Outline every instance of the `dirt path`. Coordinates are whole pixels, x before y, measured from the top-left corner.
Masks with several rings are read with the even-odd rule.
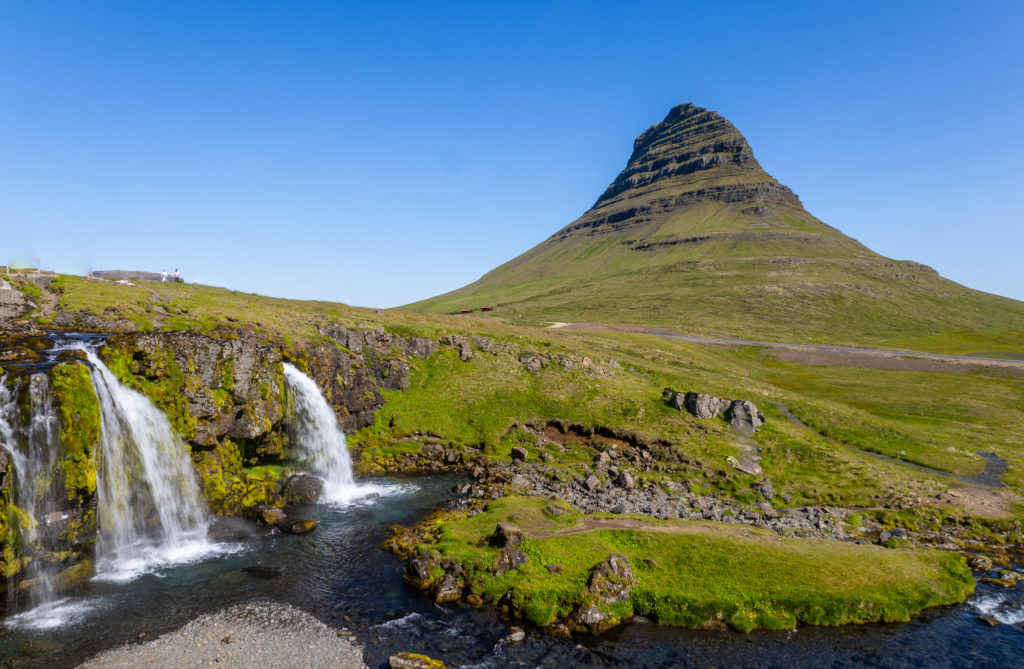
[[[1014,376],[1024,377],[1024,360],[932,353],[904,350],[863,348],[831,345],[801,344],[732,338],[707,337],[686,335],[659,328],[630,327],[588,323],[569,323],[560,328],[564,330],[636,332],[665,338],[719,346],[756,346],[769,349],[777,359],[811,365],[871,368],[907,371],[969,372],[981,369],[997,369]]]
[[[737,536],[765,538],[765,534],[754,530],[746,526],[717,524],[714,528],[697,523],[679,524],[653,524],[640,519],[619,517],[609,518],[585,515],[573,526],[541,531],[530,531],[529,536],[533,539],[539,539],[571,535],[600,530],[626,530],[656,532],[671,534],[686,534],[712,536],[720,536],[725,529]]]

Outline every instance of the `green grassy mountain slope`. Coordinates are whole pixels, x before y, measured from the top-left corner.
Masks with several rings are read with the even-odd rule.
[[[516,320],[584,321],[661,326],[691,333],[737,335],[784,340],[860,344],[895,344],[912,338],[919,348],[929,349],[928,339],[941,334],[946,350],[956,349],[961,339],[983,334],[991,350],[1024,351],[1024,303],[975,291],[946,279],[922,264],[885,258],[809,214],[795,194],[764,171],[740,131],[717,113],[689,104],[673,108],[665,119],[638,136],[627,166],[585,214],[537,246],[464,288],[404,307],[414,311],[451,312],[488,305],[495,306],[494,315]]]

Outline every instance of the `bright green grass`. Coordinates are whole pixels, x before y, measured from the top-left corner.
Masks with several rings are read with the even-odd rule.
[[[557,519],[542,512],[545,501],[512,497],[491,502],[485,512],[471,518],[444,523],[435,549],[468,568],[470,588],[492,601],[498,601],[510,589],[526,620],[545,627],[588,601],[584,588],[591,569],[613,551],[628,556],[638,582],[632,589],[630,602],[602,607],[621,618],[638,613],[664,624],[693,627],[720,620],[739,630],[792,628],[798,623],[829,625],[875,621],[903,621],[926,607],[960,602],[973,591],[974,581],[961,556],[939,551],[896,550],[824,540],[786,539],[767,531],[708,523],[663,521],[650,524],[665,531],[630,529],[597,529],[580,533],[543,537],[580,521],[581,513],[570,511]],[[499,521],[512,521],[525,529],[528,539],[521,547],[531,560],[520,569],[492,579],[488,571],[497,551],[479,540],[489,535]],[[553,575],[544,565],[557,565],[562,571]],[[629,516],[595,515],[622,521]]]

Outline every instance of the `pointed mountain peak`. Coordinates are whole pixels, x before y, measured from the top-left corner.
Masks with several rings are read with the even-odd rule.
[[[561,236],[583,228],[591,232],[621,229],[625,225],[648,222],[654,214],[662,216],[704,201],[747,202],[756,205],[779,204],[802,210],[802,204],[796,195],[765,172],[755,158],[748,142],[732,123],[717,113],[687,102],[672,108],[663,121],[650,127],[636,138],[632,154],[625,168],[584,215],[555,235]]]

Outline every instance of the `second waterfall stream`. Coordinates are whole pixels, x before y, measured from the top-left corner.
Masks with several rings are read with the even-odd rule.
[[[339,428],[336,415],[314,381],[291,364],[284,363],[284,376],[292,399],[294,414],[292,448],[296,457],[303,461],[308,470],[324,480],[323,499],[338,503],[345,503],[376,491],[376,486],[358,485],[354,482],[351,461],[343,431]]]

